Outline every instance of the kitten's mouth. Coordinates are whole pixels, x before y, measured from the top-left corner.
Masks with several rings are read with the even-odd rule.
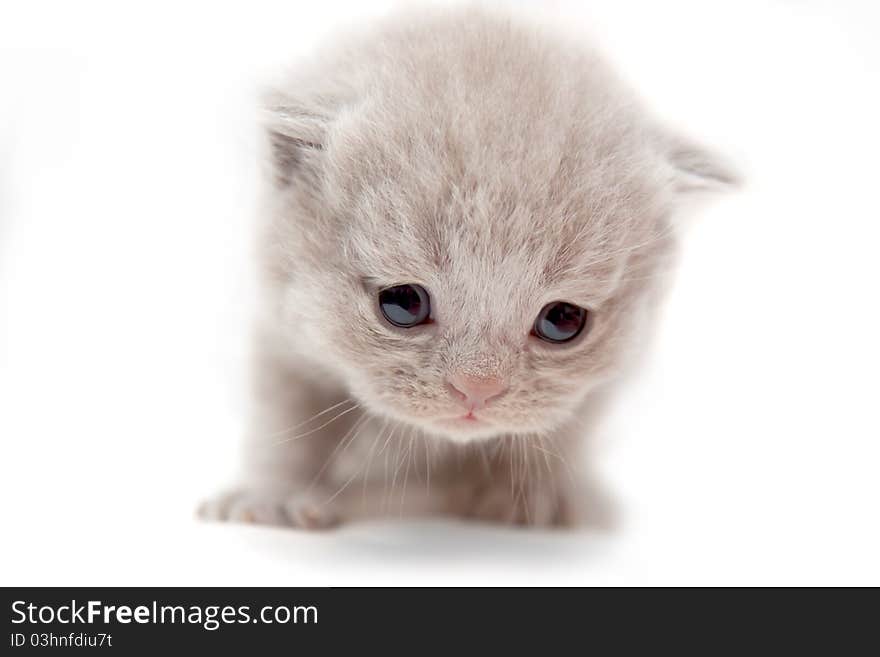
[[[468,428],[480,426],[485,426],[489,424],[487,421],[482,418],[477,416],[471,411],[465,414],[452,417],[441,418],[435,421],[439,424],[446,427],[461,428]]]
[[[487,417],[479,412],[462,412],[454,416],[439,416],[429,421],[430,429],[438,435],[459,443],[468,443],[472,441],[491,439],[511,432],[503,418],[497,418],[491,415]]]

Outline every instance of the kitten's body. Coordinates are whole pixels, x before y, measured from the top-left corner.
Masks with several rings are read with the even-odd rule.
[[[599,388],[619,373],[651,316],[674,244],[672,216],[687,190],[731,182],[729,174],[701,151],[663,133],[588,49],[541,29],[475,10],[393,19],[291,76],[266,105],[273,155],[268,228],[263,246],[266,302],[259,329],[255,413],[248,476],[241,487],[204,505],[205,516],[311,527],[376,514],[442,513],[545,525],[606,520],[595,489],[579,471],[578,447],[601,405]],[[393,328],[378,314],[377,290],[401,283],[418,283],[431,293],[432,323],[410,329]],[[590,310],[589,332],[570,345],[546,345],[529,333],[537,311],[553,300],[566,300]],[[480,411],[479,422],[464,422],[448,381],[461,373],[473,380],[503,381],[504,394]]]

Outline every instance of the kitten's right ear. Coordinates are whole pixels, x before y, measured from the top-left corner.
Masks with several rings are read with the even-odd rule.
[[[317,160],[324,147],[327,130],[330,120],[328,114],[321,108],[308,103],[295,100],[279,92],[274,91],[265,95],[263,101],[263,121],[269,142],[273,178],[279,187],[289,186],[296,178],[307,177],[314,171]]]
[[[675,188],[679,193],[704,192],[716,192],[737,187],[742,184],[742,179],[738,171],[728,160],[717,153],[684,138],[666,136],[662,142],[665,156],[668,163],[672,166]]]

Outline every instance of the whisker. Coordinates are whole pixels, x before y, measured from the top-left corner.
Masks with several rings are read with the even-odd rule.
[[[321,504],[325,505],[330,503],[337,497],[363,472],[365,472],[365,464],[359,468],[343,483],[343,485],[324,502]],[[356,439],[365,425],[367,424],[365,423],[349,441],[342,451],[343,454]],[[371,449],[372,450],[378,442],[381,432],[380,432],[375,440]],[[383,427],[388,425],[387,420],[386,423]]]
[[[365,467],[363,469],[362,501],[365,505],[366,499],[367,484],[371,466],[376,452],[376,448],[382,437],[382,433],[378,432],[373,442],[369,451]]]
[[[379,452],[379,454],[382,454],[388,446],[396,430],[399,426],[399,423],[397,426],[393,427],[386,440]],[[387,426],[387,421],[385,426]],[[384,431],[384,426],[383,429]]]
[[[385,467],[383,493],[382,506],[382,513],[386,512],[393,496],[394,481],[392,480],[390,488],[388,485],[388,467],[391,456],[391,449],[385,452]],[[397,430],[401,425],[398,423],[393,427],[381,449],[380,454],[386,449],[391,442]]]
[[[426,492],[429,497],[430,495],[430,475],[431,471],[430,458],[430,447],[427,436],[422,432],[420,431],[423,442],[425,446],[426,477]]]
[[[325,505],[330,503],[344,491],[351,483],[355,478],[361,474],[360,469],[351,475],[351,476],[334,494],[324,502],[321,504]]]
[[[304,433],[273,443],[274,446],[297,440],[310,436],[331,424],[345,415],[361,407],[360,404],[356,404],[356,405],[340,413],[324,423],[317,427]]]
[[[307,490],[311,490],[320,479],[331,463],[339,450],[342,449],[342,454],[354,441],[359,435],[361,431],[369,422],[371,418],[365,411],[364,414],[357,420],[343,437],[338,442],[308,486]]]
[[[528,441],[528,437],[524,436],[521,443],[523,455],[523,477],[521,483],[523,506],[526,518],[526,524],[531,525],[532,523],[530,511],[530,498],[528,485],[531,479],[531,458],[532,452],[527,449]]]
[[[520,457],[520,466],[518,470],[519,474],[519,491],[518,496],[522,503],[526,519],[527,524],[531,524],[529,510],[527,487],[527,468],[528,466],[526,444],[524,436],[518,436],[517,441],[519,445]]]
[[[485,450],[485,445],[481,441],[478,445],[478,448],[481,464],[483,468],[484,472],[487,476],[491,474],[491,467],[487,456]]]
[[[549,455],[557,459],[562,464],[570,483],[574,485],[576,479],[569,463],[568,460],[556,451],[550,450],[544,450]],[[545,436],[545,439],[555,448],[557,448],[551,436]]]
[[[397,442],[399,448],[397,462],[391,484],[391,496],[393,496],[394,488],[397,480],[398,474],[402,465],[405,460],[406,455],[402,446],[401,441]]]
[[[515,487],[514,464],[514,441],[515,439],[512,435],[509,440],[509,444],[510,466],[510,472],[511,496],[515,498]]]
[[[305,420],[294,425],[269,434],[269,437],[274,437],[280,435],[282,435],[300,428],[322,416],[345,404],[354,401],[349,398],[332,405]]]
[[[553,479],[553,474],[549,459],[549,455],[546,449],[542,448],[544,438],[539,434],[534,434],[534,440],[532,443],[532,447],[542,455],[548,475]]]
[[[409,443],[407,451],[406,464],[406,469],[404,475],[403,489],[402,491],[399,509],[399,513],[402,517],[404,507],[407,484],[408,479],[408,475],[412,461],[412,450],[413,442],[412,431],[411,429],[408,439]]]

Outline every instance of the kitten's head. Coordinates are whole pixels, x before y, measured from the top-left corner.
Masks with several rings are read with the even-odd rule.
[[[382,35],[333,54],[270,99],[268,109],[275,182],[271,264],[282,293],[282,329],[344,380],[365,407],[435,434],[465,440],[509,433],[548,432],[569,420],[589,391],[614,373],[641,326],[674,243],[672,216],[682,196],[692,190],[731,184],[732,175],[704,151],[666,135],[651,122],[594,56],[535,30],[479,13],[388,25]]]

